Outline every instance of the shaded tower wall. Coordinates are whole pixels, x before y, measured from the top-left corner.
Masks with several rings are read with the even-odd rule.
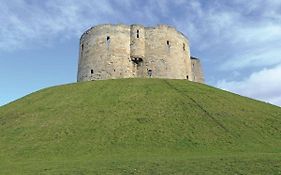
[[[202,83],[204,83],[204,77],[202,67],[199,59],[194,57],[191,57],[191,66],[193,74],[192,81]]]

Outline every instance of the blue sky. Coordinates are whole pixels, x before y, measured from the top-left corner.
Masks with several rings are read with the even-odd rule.
[[[250,97],[258,99],[281,106],[281,0],[214,0],[210,1],[204,0],[85,0],[47,0],[43,1],[33,0],[1,0],[0,6],[0,105],[3,105],[37,90],[51,86],[75,82],[77,69],[79,38],[84,31],[94,25],[106,23],[118,23],[129,24],[138,23],[148,26],[153,26],[159,24],[168,24],[175,27],[189,37],[192,55],[201,58],[207,84]]]

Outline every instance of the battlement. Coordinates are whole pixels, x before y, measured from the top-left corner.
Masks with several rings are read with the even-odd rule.
[[[179,79],[187,79],[193,81],[203,82],[204,79],[196,77],[203,77],[203,73],[201,69],[200,61],[192,61],[190,55],[189,42],[187,37],[173,27],[166,25],[159,25],[155,27],[147,27],[137,24],[128,25],[118,24],[103,24],[91,28],[82,34],[80,41],[79,63],[77,81],[84,81],[106,79],[124,78],[145,77]],[[196,71],[192,68],[196,65]],[[199,73],[201,75],[195,75]]]

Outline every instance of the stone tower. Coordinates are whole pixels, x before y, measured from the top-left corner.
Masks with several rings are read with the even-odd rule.
[[[95,26],[88,30],[81,36],[80,43],[79,61],[77,81],[84,81],[108,79],[146,77],[176,79],[188,79],[188,80],[202,83],[204,82],[204,78],[199,59],[190,56],[189,40],[185,36],[174,28],[166,25],[159,25],[155,27],[146,27],[137,24],[129,25],[116,25],[106,24]]]

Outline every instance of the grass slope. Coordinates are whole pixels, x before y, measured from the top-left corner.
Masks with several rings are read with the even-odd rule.
[[[98,81],[59,86],[41,90],[0,108],[0,174],[158,174],[281,174],[281,108],[261,102],[253,100],[201,84],[180,80],[144,79],[123,79],[117,80]]]

